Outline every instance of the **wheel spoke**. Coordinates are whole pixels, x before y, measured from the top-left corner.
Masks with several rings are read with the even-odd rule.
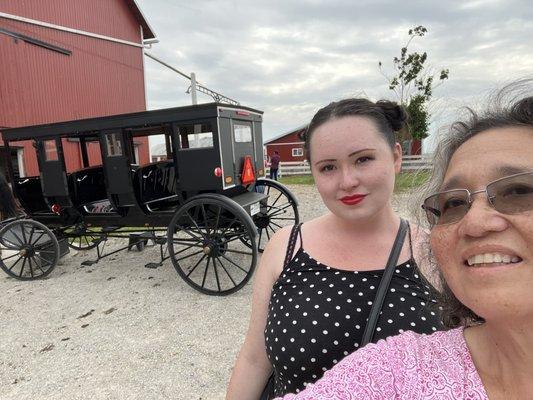
[[[198,242],[193,243],[185,242],[187,241],[182,241],[178,239],[174,239],[173,242],[173,244],[179,244],[189,246],[189,248],[195,247],[196,248],[203,248],[204,246]]]
[[[34,262],[41,272],[41,274],[44,274],[45,272],[42,268],[42,267],[39,262],[38,264],[37,262],[34,257]],[[36,254],[34,255],[42,259],[41,257],[40,257]]]
[[[34,277],[34,276],[32,264],[32,257],[30,257],[32,256],[28,257],[28,263],[30,271],[30,274],[33,279]]]
[[[228,261],[235,266],[241,270],[246,273],[248,273],[248,271],[247,271],[240,266],[224,255],[221,255],[221,257]]]
[[[5,257],[7,258],[3,258],[1,259],[3,263],[4,261],[5,263],[5,261],[17,256],[21,255],[17,252],[18,253]]]
[[[31,240],[30,243],[32,245],[33,245],[37,244],[40,239],[44,236],[46,232],[44,231],[43,231],[36,240],[32,242]]]
[[[30,235],[28,241],[29,244],[32,244],[32,241],[33,235],[35,231],[35,226],[32,226],[30,233]]]
[[[196,264],[192,268],[187,274],[187,276],[188,278],[197,267],[205,258],[206,257],[208,256],[204,254]]]
[[[209,230],[207,215],[205,209],[204,204],[201,204],[201,209],[200,207],[203,217],[204,221],[204,225],[206,230],[207,235],[210,235],[210,228]]]
[[[15,263],[7,270],[12,271],[13,269],[23,257],[24,256],[20,256]]]
[[[22,240],[14,230],[12,230],[10,231],[19,243],[19,245],[24,246],[24,242]]]
[[[42,257],[38,254],[36,252],[35,256],[37,257],[48,266],[48,265],[52,265],[53,262],[50,261]]]
[[[270,220],[286,220],[293,221],[297,218],[293,217],[292,218],[290,217],[280,217],[272,218],[271,216]]]
[[[197,232],[201,233],[201,229],[198,226],[196,222],[189,213],[187,209],[185,212],[187,216],[193,224],[197,230]],[[203,238],[203,235],[202,236]]]
[[[205,285],[206,278],[208,269],[209,269],[210,257],[208,257],[207,260],[206,268],[205,268],[203,277],[201,286],[204,287]]]
[[[228,249],[224,250],[227,252],[228,252],[240,254],[247,255],[251,256],[252,255],[254,254],[250,252],[240,251],[242,250]]]
[[[213,261],[213,266],[216,280],[218,291],[221,292],[221,287],[219,278],[218,273],[217,267],[216,264],[214,256],[212,259]]]
[[[182,257],[176,260],[176,261],[180,261],[187,258],[191,257],[198,254],[203,253],[203,251],[199,251],[194,253],[193,253]]]
[[[280,228],[281,230],[282,226],[278,225],[280,224],[274,223],[271,219],[270,222],[271,223],[267,226],[270,226],[270,224],[274,225],[278,228]],[[275,232],[272,228],[271,229]]]
[[[218,206],[218,210],[216,216],[215,222],[213,230],[214,231],[216,232],[218,229],[220,219],[221,211],[221,206]]]
[[[274,207],[274,206],[277,202],[283,195],[283,194],[284,193],[280,192],[276,199],[271,205],[270,207]]]
[[[223,264],[221,260],[218,260],[219,263],[224,270],[228,276],[229,278],[232,282],[234,286],[237,286],[237,284]]]
[[[27,258],[25,256],[22,264],[21,269],[19,273],[19,277],[22,277],[22,273],[23,273]]]
[[[265,232],[267,237],[267,241],[271,240],[270,239],[270,236],[268,232],[268,225],[265,229]]]
[[[24,245],[25,244],[29,243],[26,236],[26,230],[24,225],[22,225],[22,230],[21,228],[22,236],[24,241]]]

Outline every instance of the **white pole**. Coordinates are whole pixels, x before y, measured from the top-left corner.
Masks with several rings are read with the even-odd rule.
[[[191,90],[192,104],[195,105],[197,104],[196,84],[196,80],[195,73],[193,72],[191,72],[191,77],[190,75],[191,83]]]

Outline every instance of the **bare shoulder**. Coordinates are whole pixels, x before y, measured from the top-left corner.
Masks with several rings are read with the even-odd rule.
[[[276,280],[283,269],[283,265],[291,231],[293,226],[287,226],[280,229],[270,238],[261,257],[260,266],[261,269],[270,271],[271,279]]]

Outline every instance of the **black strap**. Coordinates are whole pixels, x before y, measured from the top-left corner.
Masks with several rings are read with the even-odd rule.
[[[392,248],[381,280],[370,312],[361,343],[361,347],[371,342],[373,338],[375,330],[386,294],[388,290],[392,276],[394,272],[404,241],[406,232],[408,228],[408,224],[406,220],[401,219],[399,229],[394,243]]]
[[[301,224],[297,224],[293,226],[293,227],[290,234],[285,258],[283,265],[283,269],[285,269],[290,261],[291,261],[294,251],[298,234],[300,233],[300,237],[301,237],[300,228]],[[301,246],[302,244],[302,238],[301,241]]]

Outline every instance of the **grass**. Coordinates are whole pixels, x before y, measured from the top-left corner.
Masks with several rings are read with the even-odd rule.
[[[404,172],[397,175],[396,178],[395,191],[396,193],[410,190],[423,184],[429,177],[429,172],[427,171],[421,170],[416,172]],[[301,184],[302,185],[314,185],[314,180],[312,175],[292,175],[290,176],[284,176],[280,178],[280,182],[284,184],[295,185]]]

